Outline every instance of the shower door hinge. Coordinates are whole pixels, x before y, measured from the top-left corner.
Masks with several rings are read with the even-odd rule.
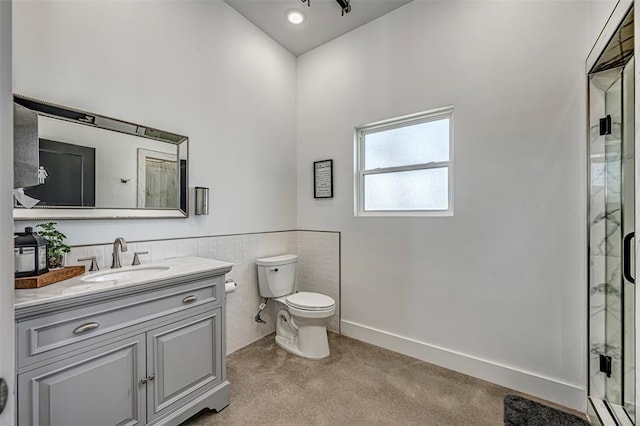
[[[611,364],[613,359],[609,356],[603,355],[601,354],[599,355],[600,367],[599,371],[605,373],[608,378],[612,377],[611,376],[612,368]]]
[[[604,118],[599,119],[599,133],[601,136],[604,135],[608,135],[612,133],[612,124],[611,117],[612,116],[608,115]]]

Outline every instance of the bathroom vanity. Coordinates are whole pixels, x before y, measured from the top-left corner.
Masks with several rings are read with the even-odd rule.
[[[230,386],[226,378],[225,349],[225,307],[224,274],[231,270],[232,264],[208,259],[186,257],[159,262],[157,268],[150,267],[148,273],[122,274],[110,280],[105,270],[100,281],[95,279],[98,274],[77,277],[45,288],[16,291],[15,304],[17,356],[17,424],[22,425],[176,425],[205,408],[218,411],[227,406],[230,400]]]

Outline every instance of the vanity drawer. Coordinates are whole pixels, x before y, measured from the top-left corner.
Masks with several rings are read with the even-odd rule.
[[[207,304],[214,306],[221,302],[224,285],[222,276],[169,287],[149,294],[141,294],[125,297],[108,302],[29,319],[17,323],[18,367],[28,365],[92,343],[88,340],[137,324],[163,316],[195,308]]]

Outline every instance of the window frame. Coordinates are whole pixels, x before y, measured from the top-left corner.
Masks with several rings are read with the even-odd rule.
[[[354,216],[359,217],[434,217],[453,216],[454,206],[454,106],[448,106],[380,121],[360,126],[354,127]],[[433,121],[449,119],[449,161],[434,162],[370,169],[364,169],[365,149],[364,139],[367,134],[379,132],[383,130],[390,130]],[[448,209],[444,210],[364,210],[364,183],[366,175],[418,170],[434,169],[448,167]]]

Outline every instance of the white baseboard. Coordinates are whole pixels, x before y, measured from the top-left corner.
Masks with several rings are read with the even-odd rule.
[[[453,351],[401,336],[348,321],[341,320],[341,330],[343,335],[416,358],[442,367],[459,372],[509,388],[547,400],[584,413],[587,408],[587,395],[586,390],[577,386],[539,375]]]

